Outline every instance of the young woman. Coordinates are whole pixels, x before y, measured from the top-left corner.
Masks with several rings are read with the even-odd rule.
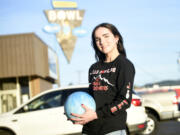
[[[92,65],[89,70],[89,81],[90,85],[89,88],[90,92],[94,98],[96,103],[96,112],[95,112],[84,105],[81,106],[86,110],[84,114],[80,115],[76,114],[71,114],[78,118],[72,119],[75,123],[75,124],[79,124],[84,125],[82,133],[84,134],[91,135],[126,135],[125,128],[126,130],[126,120],[127,116],[126,109],[131,106],[132,91],[134,79],[135,71],[133,64],[126,58],[126,53],[125,49],[123,45],[123,39],[115,26],[111,24],[107,23],[102,23],[95,27],[92,34],[92,44],[95,51],[95,55],[97,62]]]

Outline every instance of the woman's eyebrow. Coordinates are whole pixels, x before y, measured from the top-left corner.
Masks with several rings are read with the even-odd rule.
[[[106,33],[102,34],[102,36],[106,36],[110,34],[109,33]],[[99,37],[95,37],[95,39],[99,39]]]
[[[105,36],[109,35],[109,33],[104,33],[103,36]]]

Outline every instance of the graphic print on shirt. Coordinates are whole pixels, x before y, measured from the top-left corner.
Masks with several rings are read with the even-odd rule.
[[[90,75],[97,74],[102,74],[114,72],[116,71],[116,68],[109,68],[111,69],[101,70],[93,70],[90,74]]]
[[[128,99],[130,95],[129,96],[130,92],[131,84],[129,81],[129,83],[126,87],[127,89],[126,98]]]
[[[108,74],[112,72],[115,72],[116,70],[116,68],[109,68],[111,69],[101,70],[94,70],[89,74],[92,75],[96,75],[98,76],[94,76],[92,82],[93,90],[96,91],[107,91],[108,89],[109,84],[110,86],[114,86],[107,78],[103,77],[102,78],[102,74],[108,73],[106,74]],[[101,83],[104,82],[106,83]]]
[[[128,103],[126,99],[127,99],[131,98],[130,97],[130,94],[131,84],[130,81],[126,87],[127,90],[126,97],[127,98],[125,99],[121,102],[116,106],[111,107],[111,112],[113,113],[121,109],[124,105],[128,105]]]
[[[96,77],[94,77],[94,80],[98,79],[97,78],[103,81],[112,86],[115,86],[109,82],[108,79],[104,78],[106,77],[101,77],[101,74]]]

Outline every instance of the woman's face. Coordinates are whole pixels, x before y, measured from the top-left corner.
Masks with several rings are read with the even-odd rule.
[[[106,55],[115,52],[113,51],[117,51],[117,43],[119,39],[119,37],[118,36],[114,36],[112,32],[107,28],[103,27],[100,27],[96,29],[95,34],[95,38],[96,44],[99,50]]]

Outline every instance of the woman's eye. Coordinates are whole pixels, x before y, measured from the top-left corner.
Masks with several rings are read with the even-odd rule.
[[[103,37],[107,38],[110,36],[107,35]]]
[[[98,39],[94,40],[97,42],[100,40]]]

